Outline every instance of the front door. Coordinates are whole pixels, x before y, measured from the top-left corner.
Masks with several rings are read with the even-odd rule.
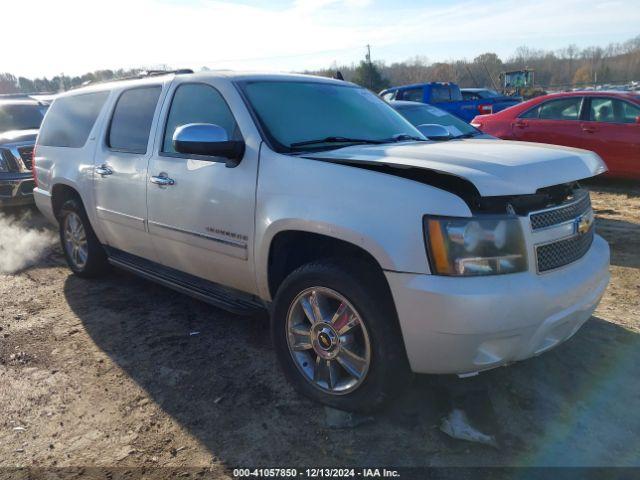
[[[207,83],[181,82],[177,79],[163,113],[164,128],[159,131],[159,138],[149,165],[150,181],[155,177],[164,177],[173,180],[171,185],[148,184],[147,202],[149,231],[159,257],[159,262],[164,265],[201,278],[252,293],[256,292],[255,277],[250,266],[254,225],[255,195],[259,146],[247,144],[244,157],[238,165],[232,168],[226,166],[224,159],[176,153],[171,140],[176,129],[183,125],[195,123],[215,124],[225,129],[230,139],[242,139],[242,133],[228,104],[218,89]]]
[[[94,160],[94,180],[96,211],[97,218],[107,243],[111,247],[151,260],[155,260],[155,253],[146,229],[146,211],[147,165],[151,155],[150,134],[158,106],[163,87],[159,84],[135,87],[122,91],[118,97],[104,139],[99,143]]]
[[[583,98],[579,96],[573,96],[546,101],[516,118],[512,125],[514,139],[524,141],[544,143],[575,147],[579,147],[582,135],[580,124],[581,113]]]

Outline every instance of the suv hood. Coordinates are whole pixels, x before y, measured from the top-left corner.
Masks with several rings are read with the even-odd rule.
[[[541,188],[570,182],[592,177],[606,171],[607,167],[598,155],[589,151],[560,146],[511,141],[495,140],[464,139],[430,143],[418,142],[398,144],[353,146],[305,155],[309,158],[357,166],[374,165],[399,168],[417,168],[460,177],[471,182],[482,196],[496,196],[532,194]]]
[[[38,133],[38,129],[31,129],[29,130],[15,130],[0,132],[0,144],[14,143],[23,142],[35,142]]]

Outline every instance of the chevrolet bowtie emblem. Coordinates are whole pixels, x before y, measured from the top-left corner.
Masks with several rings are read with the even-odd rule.
[[[586,234],[590,229],[594,221],[593,211],[592,213],[591,211],[577,218],[575,222],[576,224],[576,232],[581,235]]]

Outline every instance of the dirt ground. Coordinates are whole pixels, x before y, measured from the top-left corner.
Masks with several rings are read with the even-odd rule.
[[[593,318],[569,342],[539,357],[470,378],[420,376],[392,406],[355,428],[329,428],[324,408],[297,395],[287,384],[277,366],[270,342],[266,318],[238,317],[124,272],[115,271],[105,279],[88,281],[69,274],[58,246],[47,247],[41,257],[13,274],[0,274],[0,466],[167,466],[208,468],[225,478],[231,466],[351,466],[374,465],[417,466],[548,466],[640,466],[640,202],[640,186],[607,182],[590,185],[599,231],[610,243],[612,281]],[[454,404],[463,407],[485,432],[497,438],[497,448],[449,438],[439,430],[440,421]],[[33,209],[14,213],[14,224],[33,230],[45,224]]]

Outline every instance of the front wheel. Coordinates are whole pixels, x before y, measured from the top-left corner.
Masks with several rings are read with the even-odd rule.
[[[272,330],[279,360],[288,378],[298,390],[309,397],[336,408],[352,411],[371,411],[379,408],[402,388],[409,371],[394,307],[382,274],[365,265],[332,261],[307,264],[290,274],[279,289],[274,303]]]

